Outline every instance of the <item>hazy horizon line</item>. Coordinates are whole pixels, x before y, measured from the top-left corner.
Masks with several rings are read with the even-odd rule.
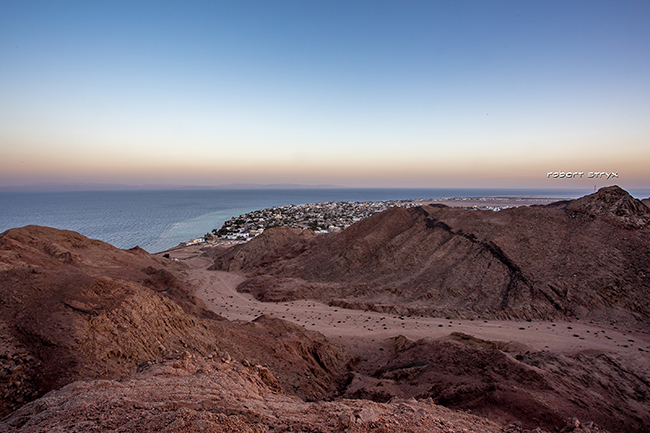
[[[12,186],[0,186],[0,191],[9,192],[30,192],[101,191],[125,191],[148,190],[200,190],[223,189],[303,189],[312,188],[316,189],[327,188],[338,188],[343,189],[352,188],[347,186],[330,184],[322,185],[298,184],[289,183],[269,184],[247,183],[238,183],[211,185],[190,185],[168,184],[144,184],[140,185],[134,184],[102,183],[36,183]]]
[[[38,183],[10,186],[0,186],[0,192],[62,192],[125,191],[157,191],[171,190],[175,191],[208,190],[215,190],[296,189],[391,189],[400,190],[404,189],[423,190],[433,190],[437,189],[454,190],[512,190],[533,191],[537,190],[552,191],[580,191],[591,192],[591,188],[586,188],[577,186],[531,187],[498,187],[438,186],[415,186],[411,187],[397,186],[354,186],[330,184],[321,184],[313,185],[309,184],[287,183],[264,184],[258,183],[235,183],[212,185],[147,184],[142,185],[111,183],[63,183]],[[630,191],[643,191],[642,196],[650,193],[650,188],[622,188],[634,195]],[[598,190],[606,185],[601,185]]]

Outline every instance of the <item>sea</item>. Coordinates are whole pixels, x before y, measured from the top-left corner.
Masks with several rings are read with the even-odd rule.
[[[123,249],[139,246],[151,253],[160,252],[203,235],[221,227],[228,219],[255,210],[278,206],[335,201],[374,201],[462,197],[509,196],[575,198],[594,192],[589,190],[542,189],[448,189],[314,188],[294,189],[242,189],[99,191],[51,192],[0,192],[0,233],[12,228],[34,224],[76,231],[90,238],[101,240]],[[650,190],[629,192],[639,198],[649,196]]]

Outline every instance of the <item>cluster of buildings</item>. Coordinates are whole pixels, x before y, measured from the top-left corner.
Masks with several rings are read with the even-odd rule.
[[[410,207],[420,205],[417,200],[392,200],[390,201],[364,202],[352,202],[340,201],[275,207],[255,211],[232,218],[224,223],[220,229],[215,229],[206,238],[218,238],[222,240],[248,240],[258,235],[268,228],[279,226],[285,226],[304,229],[310,229],[317,233],[337,232],[362,219],[395,206]]]
[[[338,201],[296,205],[281,206],[258,210],[234,217],[224,223],[222,227],[214,230],[203,237],[197,238],[185,243],[186,246],[200,244],[207,242],[222,244],[238,243],[252,239],[268,228],[282,226],[304,229],[310,229],[317,233],[328,233],[341,231],[356,222],[362,219],[396,206],[408,208],[430,203],[441,203],[470,210],[488,210],[497,211],[519,205],[516,200],[526,200],[526,204],[533,199],[484,197],[476,198],[458,197],[452,198],[376,201],[360,202]],[[551,199],[543,199],[544,204]]]

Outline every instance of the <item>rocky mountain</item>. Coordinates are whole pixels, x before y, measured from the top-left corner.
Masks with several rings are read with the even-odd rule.
[[[88,239],[76,233],[29,225],[0,234],[0,391],[0,415],[4,415],[49,391],[81,379],[116,379],[134,373],[138,366],[186,351],[201,356],[225,350],[238,357],[274,367],[280,384],[286,391],[303,398],[316,399],[336,391],[340,377],[344,374],[347,355],[342,347],[330,342],[321,335],[280,320],[262,317],[251,323],[231,323],[203,309],[201,303],[192,296],[193,288],[185,279],[185,265],[147,253],[140,249],[121,250],[99,241]]]
[[[318,432],[433,432],[464,431],[497,432],[503,429],[489,420],[438,406],[432,400],[396,399],[388,403],[362,399],[344,399],[335,396],[343,390],[354,365],[344,348],[315,332],[276,318],[261,316],[251,322],[230,322],[203,309],[185,275],[185,265],[135,249],[125,251],[71,232],[31,226],[0,233],[0,364],[1,408],[0,432],[103,431],[140,432],[218,431],[223,432],[311,431]],[[521,432],[521,427],[512,424],[508,431]],[[602,431],[585,425],[584,432]]]
[[[615,185],[576,200],[541,206],[520,207],[497,211],[468,210],[437,205],[410,209],[394,208],[361,221],[340,233],[314,236],[305,231],[285,228],[271,229],[249,242],[232,249],[215,251],[213,269],[237,271],[249,277],[237,290],[251,293],[264,302],[308,298],[350,308],[441,317],[524,319],[576,318],[646,327],[650,319],[650,208]]]

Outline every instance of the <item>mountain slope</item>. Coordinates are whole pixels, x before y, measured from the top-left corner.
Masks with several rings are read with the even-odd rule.
[[[238,269],[250,277],[238,289],[252,293],[260,300],[272,301],[311,298],[347,307],[439,316],[500,318],[541,319],[574,317],[632,324],[649,323],[650,316],[650,209],[618,187],[608,187],[581,199],[544,206],[521,207],[499,211],[473,211],[442,206],[427,206],[411,209],[394,208],[361,221],[340,233],[318,236],[306,236],[299,230],[270,230],[244,245],[215,253],[213,269]]]
[[[524,428],[531,429],[538,427],[551,431],[562,426],[563,421],[571,417],[592,421],[614,432],[646,432],[650,422],[648,398],[650,394],[650,371],[644,356],[624,356],[592,350],[575,353],[555,353],[512,342],[482,340],[466,334],[456,332],[444,338],[436,339],[428,338],[412,341],[402,336],[392,339],[393,353],[388,357],[372,362],[361,362],[350,379],[344,396],[371,399],[382,402],[390,400],[395,397],[425,399],[430,398],[436,403],[454,409],[465,410],[503,424],[514,419],[519,420]]]
[[[0,417],[45,393],[79,379],[114,379],[133,373],[140,364],[161,359],[185,351],[200,355],[226,350],[236,356],[273,367],[278,378],[287,391],[305,398],[319,398],[336,390],[338,378],[343,375],[347,356],[343,349],[316,332],[310,332],[284,321],[262,317],[250,324],[232,323],[208,311],[191,295],[194,289],[186,280],[185,265],[147,253],[140,249],[121,250],[99,241],[87,239],[77,233],[36,226],[29,226],[0,233],[0,394]]]

